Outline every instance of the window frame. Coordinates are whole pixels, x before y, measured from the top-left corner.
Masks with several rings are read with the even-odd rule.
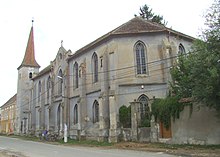
[[[93,123],[95,123],[99,122],[99,104],[97,100],[95,100],[93,104],[92,110],[93,112]]]
[[[149,74],[148,71],[148,64],[147,49],[145,45],[142,41],[139,41],[135,43],[134,48],[135,68],[136,66],[135,72],[137,76],[141,76],[143,75],[145,76]]]
[[[149,98],[144,94],[140,95],[138,98],[138,102],[140,102],[140,115],[142,119],[144,117],[144,113],[145,115],[147,111],[147,106],[149,109]],[[142,101],[145,100],[147,101]]]
[[[58,76],[62,78],[58,78],[58,95],[62,95],[63,88],[62,90],[63,86],[63,76],[62,69],[60,69],[58,73]]]
[[[99,82],[98,81],[98,56],[95,51],[92,56],[92,77],[93,83]]]
[[[79,86],[79,66],[77,62],[75,62],[73,66],[73,85],[74,89],[78,88]]]
[[[78,104],[75,104],[75,105],[73,109],[73,123],[74,125],[78,124]]]

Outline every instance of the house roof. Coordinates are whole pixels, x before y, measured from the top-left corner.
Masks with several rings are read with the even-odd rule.
[[[15,102],[17,98],[17,94],[16,94],[13,96],[3,105],[0,107],[3,108],[9,106],[14,102]]]
[[[39,68],[40,66],[35,59],[34,41],[34,38],[33,27],[32,25],[30,32],[28,41],[25,53],[25,55],[21,64],[18,68],[19,69],[24,66],[32,67],[36,67]]]
[[[134,17],[134,18],[118,27],[115,29],[104,35],[92,42],[78,50],[72,55],[67,59],[70,60],[85,51],[89,49],[90,49],[96,45],[106,41],[107,40],[108,40],[112,37],[119,35],[128,35],[144,33],[163,32],[171,33],[180,36],[184,37],[190,40],[194,40],[194,38],[179,32],[166,27],[163,25],[144,19],[140,17]]]

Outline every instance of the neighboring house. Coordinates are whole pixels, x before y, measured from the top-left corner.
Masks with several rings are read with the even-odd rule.
[[[13,134],[15,129],[15,122],[16,106],[16,97],[17,95],[16,94],[8,100],[5,104],[1,106],[1,133],[9,134]]]
[[[39,71],[40,66],[35,59],[34,45],[33,26],[31,29],[27,46],[24,58],[18,69],[16,134],[33,134],[38,135],[42,130],[46,129],[63,137],[64,126],[67,125],[68,137],[76,139],[82,138],[102,141],[107,140],[111,142],[117,142],[121,133],[121,128],[119,125],[119,108],[124,105],[128,106],[134,102],[142,104],[142,107],[137,110],[142,113],[147,107],[151,107],[151,100],[154,98],[163,98],[167,96],[169,92],[169,82],[171,79],[169,70],[175,62],[179,53],[183,54],[189,51],[194,38],[168,28],[156,23],[150,22],[139,17],[135,17],[126,23],[120,26],[73,53],[69,49],[68,51],[61,45],[54,60],[43,70]],[[171,131],[168,138],[172,138],[172,133]],[[176,134],[176,129],[172,131]]]

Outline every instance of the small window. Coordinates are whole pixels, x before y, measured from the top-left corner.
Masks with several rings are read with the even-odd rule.
[[[32,77],[32,72],[29,73],[29,78],[32,79],[33,75]]]

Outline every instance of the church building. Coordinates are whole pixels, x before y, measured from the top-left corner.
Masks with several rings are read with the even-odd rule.
[[[61,45],[55,57],[45,69],[39,71],[40,67],[35,58],[33,25],[31,28],[26,50],[24,55],[24,59],[18,69],[17,100],[16,125],[16,130],[17,134],[28,134],[37,135],[43,130],[49,130],[50,133],[55,133],[62,137],[65,129],[67,127],[68,137],[75,139],[89,139],[101,141],[117,142],[121,133],[121,128],[119,120],[119,110],[121,106],[129,106],[132,101],[140,102],[142,105],[140,112],[151,105],[151,100],[155,98],[165,98],[169,93],[169,82],[171,79],[169,71],[172,66],[176,62],[178,54],[186,54],[190,49],[194,38],[156,23],[148,21],[139,17],[136,17],[127,22],[74,52],[67,50]]]

